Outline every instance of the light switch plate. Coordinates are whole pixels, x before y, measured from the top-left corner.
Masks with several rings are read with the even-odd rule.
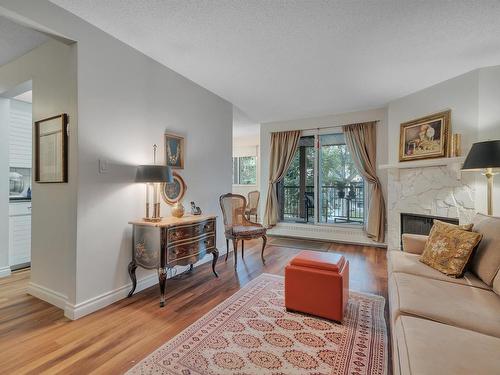
[[[108,160],[104,159],[99,159],[99,173],[103,174],[108,172]]]

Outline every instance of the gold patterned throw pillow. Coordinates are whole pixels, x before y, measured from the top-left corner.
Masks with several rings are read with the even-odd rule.
[[[481,239],[483,235],[469,230],[473,228],[468,226],[468,230],[462,229],[465,226],[459,226],[446,223],[434,219],[434,223],[420,259],[421,262],[449,276],[456,277],[460,277],[463,273],[466,265],[474,249]]]

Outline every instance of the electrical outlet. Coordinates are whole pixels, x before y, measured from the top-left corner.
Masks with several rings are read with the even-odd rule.
[[[108,171],[108,160],[104,159],[99,159],[99,173],[102,174],[107,173]]]

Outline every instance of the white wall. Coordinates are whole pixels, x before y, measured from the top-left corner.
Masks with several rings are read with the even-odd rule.
[[[32,109],[34,122],[63,112],[69,114],[70,124],[69,149],[69,184],[32,184],[32,264],[30,292],[46,299],[60,307],[64,307],[66,299],[74,297],[76,268],[76,202],[77,180],[77,146],[76,87],[76,47],[52,40],[33,50],[20,58],[0,67],[0,92],[11,89],[28,80],[32,79],[33,97]]]
[[[451,133],[462,133],[462,148],[465,156],[473,142],[477,139],[478,131],[478,71],[473,71],[422,90],[391,102],[388,106],[389,163],[398,163],[400,124],[414,119],[445,110],[451,109]],[[389,176],[390,187],[387,203],[388,245],[391,249],[400,247],[400,212],[407,212],[437,216],[452,216],[458,218],[463,222],[470,221],[470,210],[443,210],[444,203],[453,201],[456,194],[471,198],[464,204],[468,207],[470,202],[474,202],[474,176],[463,173],[463,181],[457,181],[447,168],[436,167],[419,169],[396,171]],[[408,181],[420,180],[425,182],[423,186],[413,187],[413,184],[407,185]],[[411,173],[419,173],[416,178]],[[436,174],[442,178],[436,179]]]
[[[378,121],[377,126],[377,164],[387,163],[387,112],[385,108],[331,115],[322,117],[301,119],[286,121],[265,123],[261,124],[260,141],[261,162],[260,187],[262,200],[261,209],[261,216],[265,208],[265,201],[267,196],[269,175],[269,160],[271,133],[281,131],[310,129],[334,127],[355,123],[359,123],[373,121]],[[312,228],[312,225],[303,225],[279,224],[274,231],[277,234],[292,235],[302,237],[313,237],[330,240],[374,244],[360,229],[349,226],[346,229],[341,226]],[[380,171],[378,175],[382,185],[384,196],[386,196],[387,188],[387,175],[385,171]]]
[[[10,270],[8,258],[9,236],[9,182],[8,178],[9,174],[9,127],[10,99],[0,97],[0,277],[6,276],[10,274]]]
[[[400,124],[407,121],[447,109],[451,109],[451,133],[462,133],[462,155],[466,156],[472,144],[478,141],[492,139],[500,139],[500,76],[500,66],[478,69],[440,83],[389,103],[388,108],[389,159],[390,163],[398,162]],[[462,172],[462,183],[475,187],[475,211],[486,212],[486,188],[485,179],[479,173],[469,172]],[[496,203],[494,209],[494,215],[500,215],[500,188],[497,180],[494,199]]]
[[[12,15],[25,17],[31,22],[78,42],[77,66],[78,84],[78,176],[70,176],[70,180],[78,184],[78,193],[76,271],[76,285],[73,296],[68,296],[66,315],[73,318],[86,314],[126,296],[131,283],[126,269],[131,257],[131,227],[127,221],[143,217],[144,187],[133,183],[135,165],[151,162],[151,144],[163,145],[163,135],[166,130],[186,136],[186,152],[185,169],[180,172],[188,186],[184,204],[194,199],[205,213],[219,214],[218,198],[220,194],[231,190],[232,105],[224,100],[58,7],[47,1],[28,0],[24,2],[1,0],[0,5]],[[156,282],[156,272],[138,270],[139,289]],[[110,161],[107,174],[98,174],[98,158]],[[223,226],[219,217],[218,224],[218,246],[224,252]],[[169,210],[163,207],[163,215],[169,215]],[[160,160],[164,155],[161,147]]]
[[[478,141],[491,140],[496,140],[500,139],[500,66],[484,68],[479,70],[479,104]],[[480,212],[487,212],[486,185],[486,179],[482,176],[476,174],[476,209]],[[500,216],[500,176],[496,176],[494,183],[493,215]]]
[[[478,132],[478,71],[473,71],[422,90],[389,103],[388,108],[388,129],[389,163],[394,163],[398,162],[400,124],[414,119],[445,110],[451,109],[451,133],[462,133],[462,148],[465,155],[472,143],[476,140]]]

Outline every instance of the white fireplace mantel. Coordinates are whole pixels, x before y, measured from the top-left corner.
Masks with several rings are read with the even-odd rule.
[[[461,177],[461,168],[465,159],[461,157],[429,159],[382,165],[378,169],[388,171],[387,198],[388,248],[397,249],[400,245],[400,214],[403,212],[451,218],[458,218],[460,223],[470,223],[475,213],[475,197],[473,173],[469,178],[465,172]]]
[[[440,158],[400,162],[392,164],[384,164],[378,165],[378,170],[390,170],[398,172],[402,169],[424,168],[433,167],[439,167],[444,166],[453,171],[456,175],[457,180],[461,180],[461,168],[466,157],[450,157],[448,158]]]

